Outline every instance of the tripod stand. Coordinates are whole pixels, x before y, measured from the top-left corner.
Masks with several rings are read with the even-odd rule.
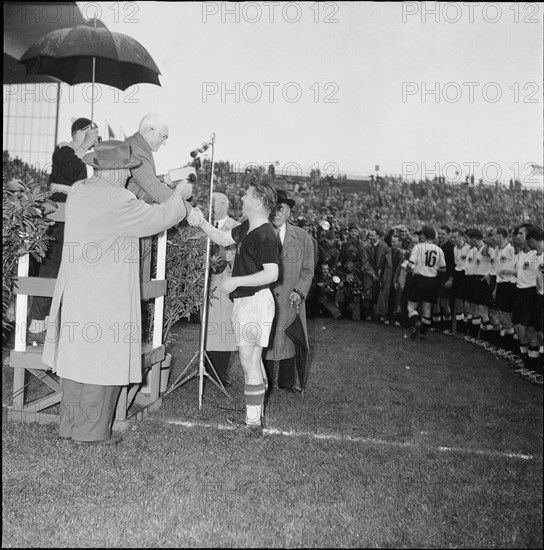
[[[199,376],[199,409],[201,409],[203,392],[204,377],[209,378],[227,397],[231,398],[224,386],[213,365],[213,364],[205,350],[205,346],[207,330],[208,312],[208,302],[210,271],[210,260],[211,240],[207,236],[206,245],[205,266],[204,283],[202,316],[200,330],[199,350],[195,352],[190,360],[176,380],[172,384],[162,396],[166,397],[176,389],[196,376]],[[211,169],[209,191],[209,222],[212,223],[213,201],[214,156],[215,134],[213,134],[209,143],[212,149],[211,160]],[[206,368],[205,358],[209,364],[214,376],[210,375]]]

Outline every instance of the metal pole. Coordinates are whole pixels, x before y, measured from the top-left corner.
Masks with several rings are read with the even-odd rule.
[[[211,240],[208,236],[206,242],[206,246],[204,284],[203,297],[204,295],[203,310],[200,331],[199,364],[199,411],[202,405],[203,385],[203,380],[205,369],[205,345],[207,329],[208,305],[209,284],[210,272],[210,262]],[[212,225],[213,209],[213,189],[215,146],[215,134],[212,134],[211,147],[212,151],[211,158],[211,169],[209,191],[209,213],[208,222]]]
[[[95,79],[96,63],[96,59],[97,58],[93,57],[92,64],[92,92],[91,113],[91,127],[92,129],[92,124],[94,121],[94,108],[95,86]],[[97,18],[95,16],[94,21],[94,28],[96,29],[97,22]]]
[[[53,146],[53,150],[54,150],[58,142],[58,135],[59,121],[60,101],[61,93],[60,86],[60,82],[58,82],[57,85],[57,96],[56,111],[55,130],[55,134]]]

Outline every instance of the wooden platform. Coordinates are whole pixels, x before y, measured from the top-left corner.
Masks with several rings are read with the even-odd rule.
[[[26,346],[28,296],[52,297],[54,291],[56,280],[29,276],[29,254],[20,257],[18,264],[18,275],[14,289],[16,296],[16,328],[15,349],[10,352],[9,365],[14,369],[13,384],[13,403],[7,409],[7,419],[29,422],[58,423],[58,415],[47,410],[60,403],[62,392],[58,377],[42,362],[43,346]],[[165,267],[166,263],[166,232],[162,232],[157,239],[155,279],[150,279],[153,237],[141,238],[141,300],[154,300],[154,329],[152,343],[142,344],[142,375],[144,380],[147,374],[149,394],[138,393],[143,384],[133,384],[122,388],[117,406],[114,429],[121,430],[125,429],[142,419],[149,410],[155,410],[161,406],[160,391],[161,363],[165,358],[165,347],[162,343],[164,296],[166,292]],[[27,389],[32,376],[42,384],[43,392],[34,400],[27,402]],[[60,203],[58,209],[48,216],[55,221],[64,221],[64,204]],[[153,408],[139,413],[139,407],[145,407],[154,402]]]

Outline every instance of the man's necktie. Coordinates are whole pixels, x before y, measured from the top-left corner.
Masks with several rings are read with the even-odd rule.
[[[279,228],[274,228],[275,233],[276,233],[280,249],[281,251],[282,247],[282,244],[280,230]]]

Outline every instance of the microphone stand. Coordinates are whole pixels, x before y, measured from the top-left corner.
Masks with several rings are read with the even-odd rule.
[[[199,411],[202,406],[203,387],[204,376],[208,377],[227,397],[231,398],[224,386],[213,365],[213,364],[205,350],[205,345],[207,333],[208,310],[209,298],[210,262],[211,240],[207,236],[206,243],[205,266],[203,298],[202,315],[200,330],[200,338],[199,349],[192,357],[181,373],[178,377],[161,397],[166,397],[176,389],[196,376],[199,376]],[[211,143],[211,171],[209,189],[209,223],[212,224],[213,202],[214,155],[215,134],[212,134]],[[208,373],[205,363],[206,358],[215,378]],[[198,366],[196,369],[196,362],[198,358]]]

